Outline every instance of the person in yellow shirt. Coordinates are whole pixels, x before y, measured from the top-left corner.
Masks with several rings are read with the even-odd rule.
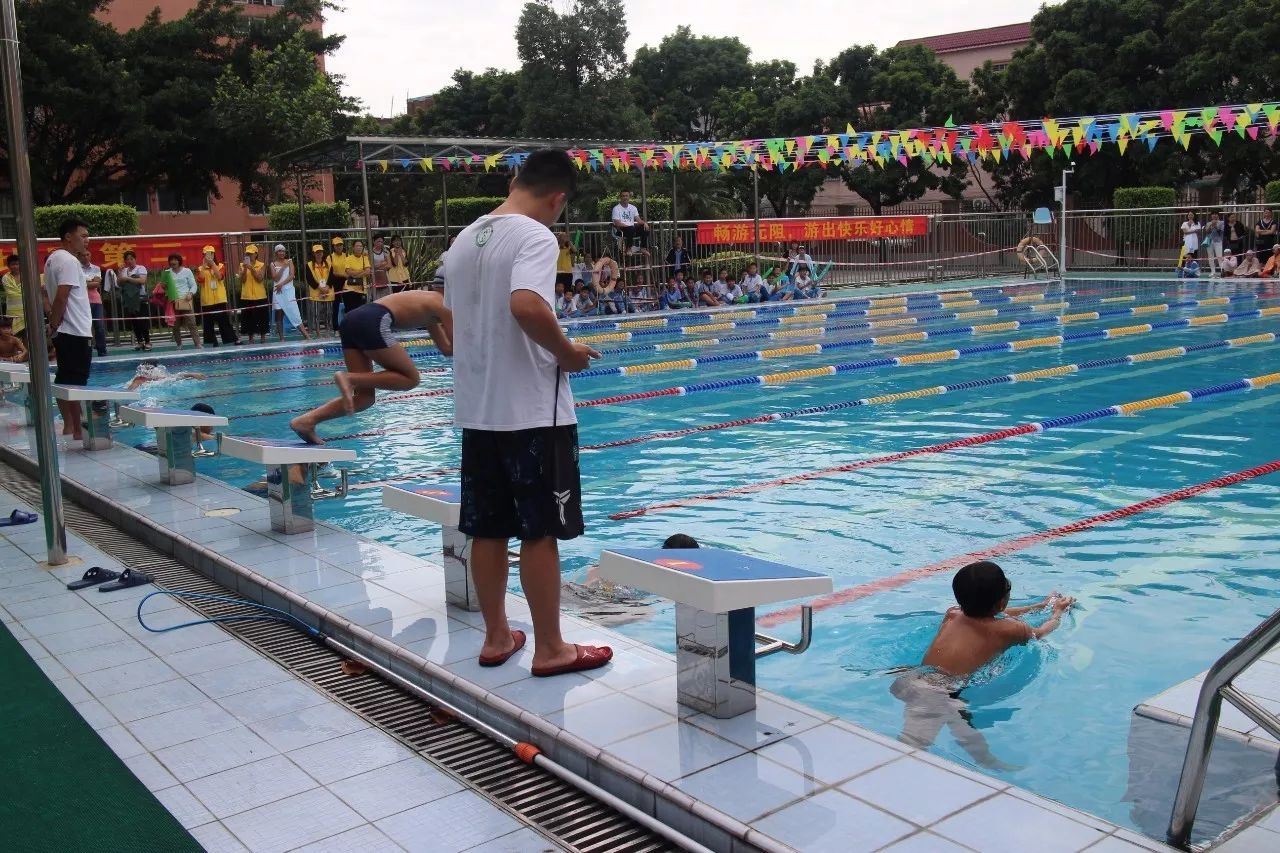
[[[252,244],[246,247],[244,256],[239,266],[238,275],[240,282],[239,300],[241,313],[241,333],[248,337],[249,343],[253,344],[255,335],[265,344],[270,320],[268,296],[264,282],[267,275],[266,265],[258,260],[259,248]]]
[[[305,272],[310,300],[309,305],[313,307],[313,328],[318,334],[322,324],[329,325],[330,331],[336,332],[338,308],[340,304],[336,298],[331,282],[331,266],[324,253],[322,244],[313,244],[312,249],[312,259],[307,263]]]
[[[563,285],[567,290],[572,287],[573,260],[572,249],[568,235],[563,231],[556,232],[558,244],[558,253],[556,273],[556,283]]]
[[[407,263],[407,255],[400,236],[394,234],[390,241],[390,252],[391,265],[387,276],[393,293],[403,290],[410,284],[411,276]]]
[[[344,314],[348,314],[367,302],[366,297],[373,273],[369,256],[365,254],[362,240],[353,240],[350,254],[345,256],[344,273],[346,282],[341,297],[344,308]]]
[[[218,333],[223,344],[241,344],[240,340],[232,325],[228,308],[228,292],[226,282],[225,265],[217,261],[215,247],[207,244],[203,249],[203,260],[196,272],[200,302],[200,308],[203,319],[204,345],[214,347],[218,346]]]
[[[19,255],[12,254],[7,257],[7,271],[0,280],[4,301],[4,309],[3,314],[12,318],[12,330],[13,334],[25,340],[25,313],[22,288],[19,271]]]
[[[335,294],[334,315],[335,319],[334,328],[336,332],[338,325],[338,320],[343,312],[343,295],[346,285],[345,271],[347,258],[344,241],[341,236],[334,236],[331,241],[331,250],[328,260],[330,271],[330,278],[329,283]]]

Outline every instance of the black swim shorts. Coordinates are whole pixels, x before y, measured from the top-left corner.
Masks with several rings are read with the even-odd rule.
[[[394,318],[390,311],[384,306],[375,302],[363,305],[346,313],[339,327],[340,342],[343,348],[370,351],[396,347],[398,342],[393,334]]]
[[[64,333],[57,333],[53,340],[57,361],[54,383],[62,385],[84,386],[88,385],[92,358],[92,338],[75,336]]]
[[[464,429],[462,437],[460,531],[476,538],[535,540],[551,536],[561,540],[573,539],[583,534],[577,428],[574,424],[506,432]]]

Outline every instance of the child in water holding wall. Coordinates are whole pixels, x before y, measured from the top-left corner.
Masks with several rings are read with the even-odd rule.
[[[367,409],[374,403],[374,390],[408,391],[420,384],[419,372],[412,359],[393,334],[395,330],[426,328],[442,354],[452,356],[452,312],[445,306],[442,294],[429,291],[401,291],[359,307],[346,314],[340,325],[339,334],[347,370],[338,372],[333,376],[341,396],[292,420],[289,425],[306,443],[323,444],[315,429],[322,422]],[[381,371],[372,370],[375,364],[385,368]]]
[[[920,749],[931,746],[945,723],[955,739],[980,766],[995,769],[1012,769],[992,754],[983,735],[972,726],[966,703],[959,695],[972,675],[1014,646],[1045,637],[1059,626],[1062,615],[1075,604],[1075,599],[1054,593],[1038,603],[1020,607],[1008,607],[1012,586],[999,565],[985,560],[964,566],[953,578],[952,588],[959,607],[949,608],[919,667],[913,668],[893,682],[890,693],[905,703],[904,727],[898,740]],[[1037,628],[1016,617],[1051,607],[1052,616]]]

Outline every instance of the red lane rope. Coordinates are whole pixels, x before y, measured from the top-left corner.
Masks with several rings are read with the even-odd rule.
[[[868,458],[845,464],[796,474],[785,477],[740,486],[714,493],[703,494],[616,513],[608,517],[613,520],[625,520],[661,510],[686,507],[723,498],[748,494],[782,486],[830,476],[879,465],[887,464],[922,455],[945,452],[962,447],[976,446],[1034,432],[1038,427],[1034,424],[1026,424],[1001,430],[890,454]]]
[[[763,415],[729,421],[636,436],[593,445],[584,445],[581,450],[599,450],[627,446],[652,440],[674,438],[705,432],[772,421],[776,419],[774,415]]]
[[[344,440],[371,438],[396,433],[418,432],[428,429],[452,426],[454,421],[451,419],[412,425],[388,427],[352,433],[325,438],[326,443]]]
[[[385,397],[378,400],[378,404],[402,402],[424,398],[453,395],[454,388],[445,388],[426,391],[399,394]],[[229,420],[235,420],[268,416],[299,413],[309,411],[314,407],[304,406],[256,413],[249,413],[227,416]]]
[[[1051,529],[1024,535],[990,547],[844,589],[816,599],[810,604],[815,611],[830,609],[946,571],[959,568],[972,562],[1010,554],[1047,541],[1065,536],[1191,498],[1201,494],[1280,471],[1280,459],[1265,464],[1190,486],[1143,501]],[[762,626],[775,626],[799,617],[801,611],[798,605],[768,614],[758,620]]]

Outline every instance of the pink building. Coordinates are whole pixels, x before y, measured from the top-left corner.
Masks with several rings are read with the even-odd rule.
[[[968,80],[974,71],[989,60],[999,69],[1008,64],[1015,51],[1029,44],[1031,39],[1030,22],[1013,24],[900,41],[897,46],[920,44],[930,48],[942,62],[952,68],[961,80]]]

